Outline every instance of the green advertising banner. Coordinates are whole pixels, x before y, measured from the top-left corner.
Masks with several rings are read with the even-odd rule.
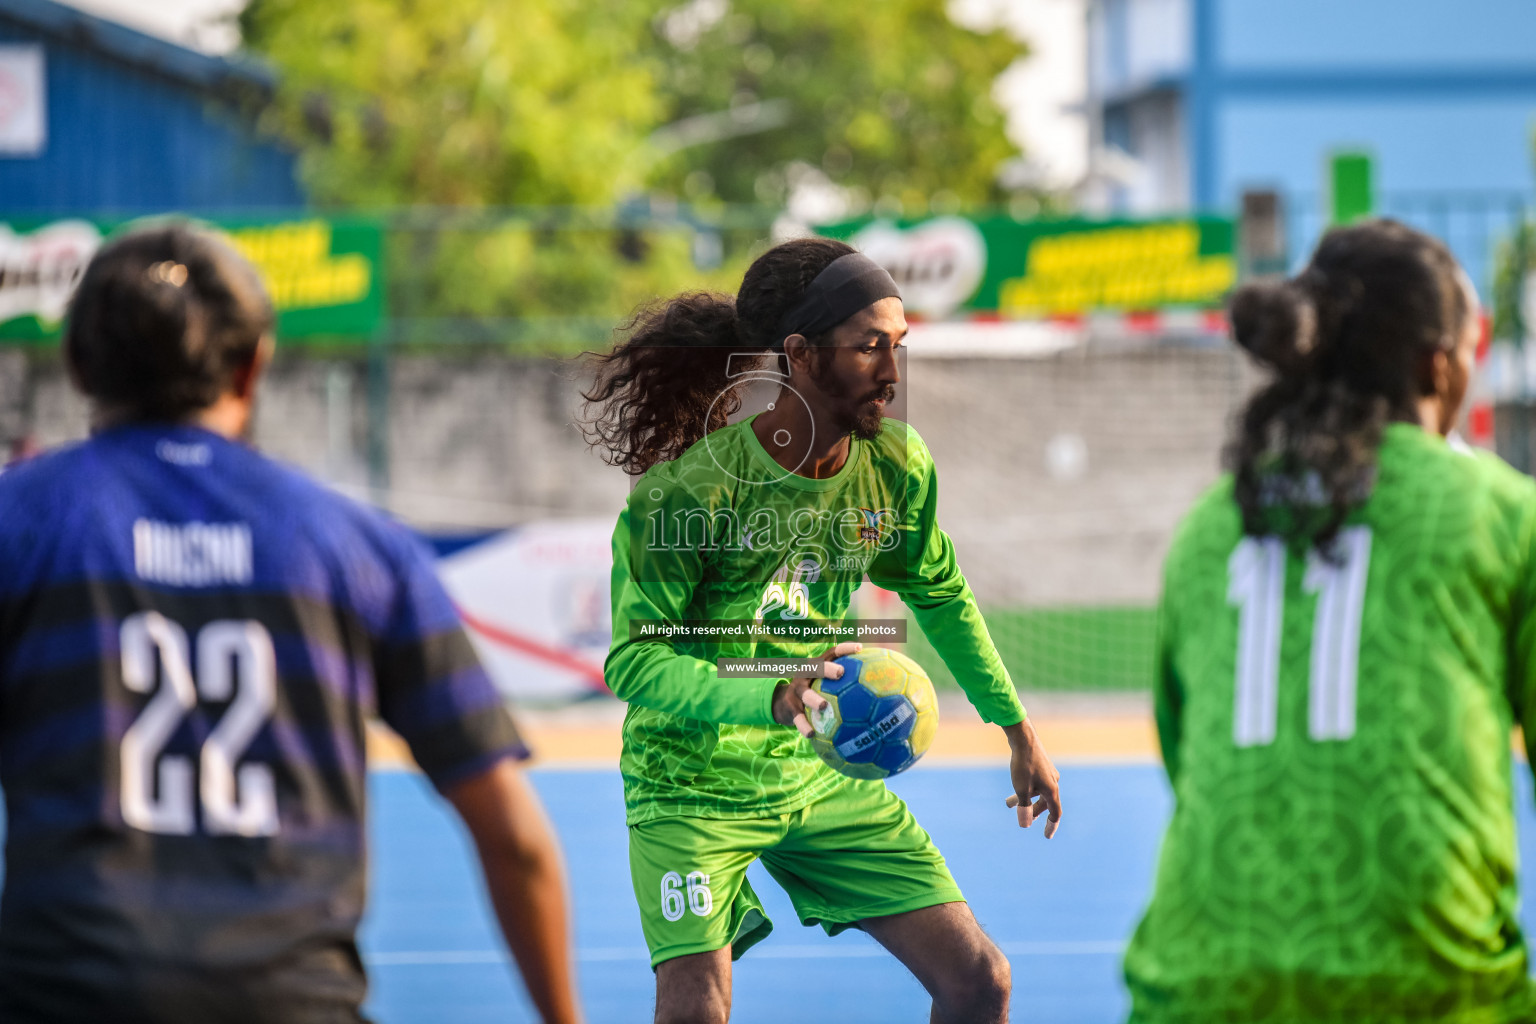
[[[285,218],[255,218],[197,221],[221,233],[259,269],[278,312],[278,339],[287,341],[317,336],[367,337],[375,331],[383,315],[382,228],[376,221],[298,215]],[[150,221],[67,218],[0,220],[0,339],[48,341],[57,339],[70,296],[95,251],[113,234]]]
[[[1074,317],[1097,312],[1143,312],[1173,307],[1206,308],[1219,306],[1237,278],[1234,221],[1217,217],[1098,221],[1080,219],[1022,222],[1005,217],[971,220],[953,216],[912,221],[860,220],[821,226],[820,234],[849,241],[888,269],[901,287],[906,308],[926,317],[993,315],[1019,319]]]

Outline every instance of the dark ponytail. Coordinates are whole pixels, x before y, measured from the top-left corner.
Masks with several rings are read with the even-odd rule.
[[[1292,280],[1252,282],[1239,288],[1229,304],[1233,339],[1276,377],[1253,396],[1242,413],[1227,454],[1246,534],[1277,534],[1293,544],[1315,544],[1327,550],[1349,513],[1369,496],[1376,478],[1377,454],[1386,424],[1397,420],[1417,422],[1417,400],[1425,393],[1424,358],[1437,350],[1452,350],[1473,311],[1456,261],[1442,243],[1395,221],[1377,220],[1328,231],[1306,269]]]
[[[93,257],[69,306],[62,345],[78,386],[96,402],[134,420],[177,420],[212,404],[231,384],[235,371],[254,359],[263,338],[273,330],[272,306],[253,267],[224,242],[210,234],[180,225],[135,231],[107,244]]]
[[[834,260],[856,250],[842,242],[821,238],[802,238],[779,244],[762,255],[747,270],[737,297],[707,292],[686,293],[645,307],[619,329],[624,338],[609,353],[593,357],[595,380],[583,396],[596,412],[582,425],[589,444],[600,449],[605,460],[635,476],[676,457],[711,431],[725,425],[742,404],[734,382],[783,341],[773,335],[780,318],[800,301],[811,282]]]

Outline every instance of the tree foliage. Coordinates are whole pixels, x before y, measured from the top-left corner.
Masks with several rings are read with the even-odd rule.
[[[1527,323],[1525,317],[1525,289],[1536,258],[1536,224],[1522,220],[1513,229],[1509,238],[1499,243],[1495,255],[1495,277],[1492,300],[1493,338],[1524,344],[1532,325]]]
[[[279,99],[270,114],[270,126],[301,147],[303,173],[316,201],[352,205],[434,204],[438,205],[603,204],[642,184],[636,155],[662,110],[650,64],[636,52],[635,38],[649,30],[646,12],[625,0],[522,0],[509,4],[471,0],[253,0],[240,17],[244,44],[273,62],[280,75]]]
[[[782,202],[790,168],[814,168],[851,192],[854,200],[900,202],[908,213],[922,213],[931,203],[974,206],[998,200],[997,167],[1016,152],[1004,134],[1004,117],[990,93],[996,77],[1024,52],[1019,43],[999,31],[979,35],[952,22],[942,0],[886,0],[880,3],[830,3],[814,0],[697,0],[656,15],[651,44],[668,121],[747,108],[765,101],[787,101],[788,115],[781,127],[681,150],[662,166],[654,181],[691,195],[714,194],[729,202]]]
[[[671,195],[706,210],[725,202],[781,207],[793,183],[813,179],[851,202],[850,213],[879,202],[908,213],[995,201],[997,166],[1013,153],[991,94],[993,80],[1022,51],[1001,33],[976,34],[949,21],[943,0],[887,0],[875,5],[809,0],[518,0],[510,5],[479,0],[252,0],[239,19],[245,45],[276,67],[279,85],[265,124],[299,149],[306,186],[317,204],[372,209],[409,206],[614,208],[637,197]],[[389,274],[393,314],[441,323],[621,316],[646,297],[702,285],[731,286],[766,230],[728,236],[724,265],[705,275],[692,264],[691,230],[566,229],[513,217],[464,230],[413,230],[391,234]]]

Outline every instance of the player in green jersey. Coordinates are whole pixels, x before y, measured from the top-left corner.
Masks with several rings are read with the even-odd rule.
[[[811,623],[844,618],[854,590],[866,576],[900,595],[984,718],[1001,726],[1010,739],[1013,793],[1006,799],[1022,827],[1047,814],[1046,836],[1060,823],[1058,777],[1027,719],[936,516],[933,459],[914,430],[884,414],[900,379],[900,347],[907,328],[895,284],[884,270],[840,241],[804,238],[774,247],[750,266],[737,297],[699,293],[680,296],[640,314],[626,341],[602,360],[590,398],[599,411],[591,430],[612,461],[639,477],[614,533],[614,638],[605,678],[628,705],[622,760],[634,886],[657,977],[657,1021],[725,1021],[729,1015],[731,962],[772,928],[744,873],[757,858],[788,892],[802,921],[835,932],[860,927],[892,951],[929,990],[935,1021],[1005,1021],[1010,989],[1008,961],[976,923],[937,850],[903,803],[880,782],[854,781],[832,771],[812,752],[805,712],[825,704],[809,684],[842,671],[824,660],[858,647],[792,639],[711,641],[655,635],[656,626],[688,622]],[[795,678],[719,678],[717,657],[821,658],[820,671]],[[745,390],[766,384],[772,400],[760,414],[733,422]]]
[[[1517,917],[1510,735],[1521,724],[1529,746],[1536,730],[1536,485],[1492,456],[1449,440],[1471,371],[1481,318],[1470,284],[1442,243],[1392,221],[1373,221],[1328,232],[1304,272],[1290,281],[1244,285],[1231,303],[1234,338],[1275,374],[1244,409],[1228,454],[1232,472],[1200,500],[1177,532],[1166,566],[1155,689],[1156,717],[1176,804],[1162,849],[1153,899],[1125,957],[1135,1022],[1507,1022],[1536,1020],[1526,945]]]

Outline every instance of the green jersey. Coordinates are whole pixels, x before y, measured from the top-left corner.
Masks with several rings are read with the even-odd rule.
[[[612,591],[614,636],[604,675],[615,694],[628,703],[621,763],[630,825],[669,815],[723,818],[763,817],[797,811],[847,780],[823,764],[797,730],[774,723],[770,706],[778,678],[718,678],[717,657],[816,657],[832,645],[827,641],[703,639],[646,635],[645,624],[840,620],[848,614],[852,594],[865,577],[899,594],[985,720],[1005,725],[1022,721],[1025,714],[955,558],[951,541],[936,525],[937,492],[933,460],[915,430],[889,419],[874,440],[853,439],[845,466],[831,478],[813,479],[787,472],[767,454],[746,420],[712,432],[674,461],[656,465],[637,482],[614,533]]]
[[[1388,426],[1372,493],[1348,520],[1328,555],[1292,550],[1275,537],[1245,537],[1228,479],[1204,496],[1179,529],[1166,563],[1155,693],[1156,718],[1177,804],[1162,847],[1153,899],[1125,957],[1134,1021],[1497,1022],[1531,1019],[1536,1012],[1517,912],[1510,736],[1516,723],[1536,734],[1536,485],[1491,456],[1461,452],[1415,426]]]

